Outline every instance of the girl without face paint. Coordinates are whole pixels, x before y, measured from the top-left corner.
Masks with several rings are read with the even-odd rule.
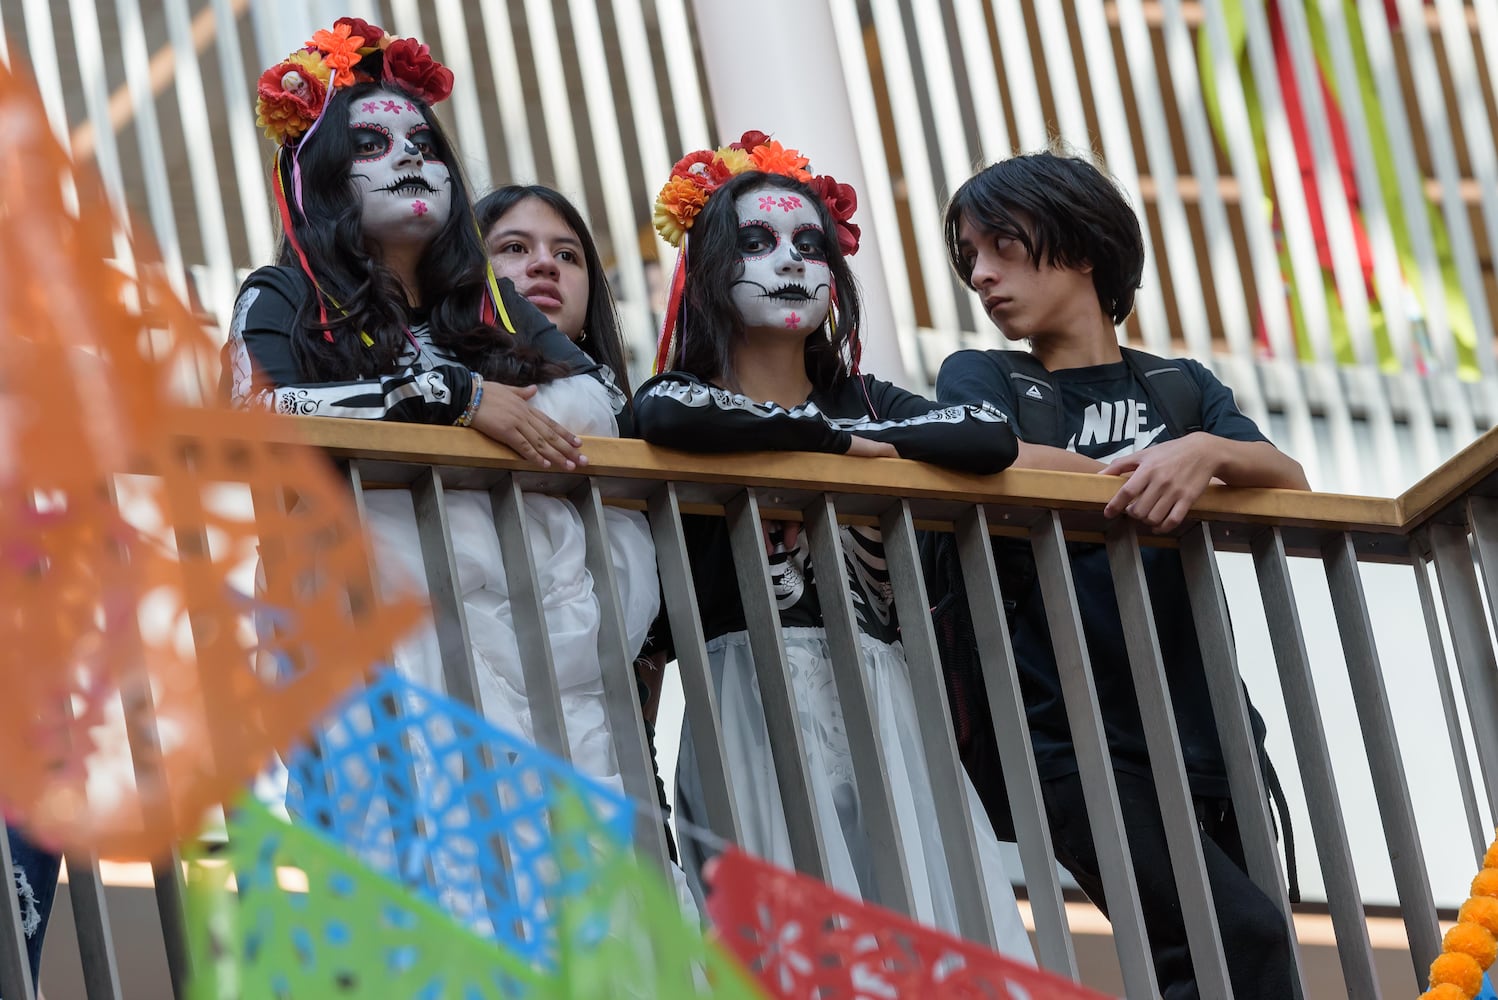
[[[839,454],[904,456],[978,473],[998,472],[1015,458],[1015,438],[998,414],[979,405],[944,408],[857,370],[860,301],[841,246],[856,247],[857,231],[835,216],[810,183],[783,174],[748,171],[706,187],[708,199],[685,229],[686,270],[666,372],[642,385],[634,402],[641,435],[652,443],[689,450],[727,452],[781,449]],[[793,685],[792,694],[833,884],[844,891],[881,901],[838,698],[814,578],[816,570],[843,574],[856,613],[863,672],[882,743],[916,918],[956,932],[956,901],[915,719],[914,699],[880,533],[860,526],[840,529],[845,566],[812,567],[807,541],[793,524],[773,525],[768,538],[770,574]],[[683,516],[693,576],[720,714],[744,848],[782,865],[794,863],[735,574],[728,530],[722,517]],[[1000,946],[1010,956],[1033,960],[995,839],[970,784],[966,789]],[[705,795],[690,733],[682,732],[676,803],[679,814],[699,824],[705,819]],[[710,854],[700,842],[683,841],[684,863],[695,876]],[[673,181],[704,156],[694,153],[679,163]],[[837,190],[830,178],[815,178],[818,189]],[[759,149],[760,157],[792,151]]]
[[[254,271],[241,288],[231,324],[225,378],[234,403],[300,414],[471,426],[533,460],[566,470],[582,464],[577,434],[615,437],[628,400],[607,373],[522,296],[507,277],[492,281],[458,158],[427,104],[447,96],[452,76],[412,39],[379,47],[380,29],[348,21],[365,42],[356,72],[375,82],[345,83],[323,100],[315,54],[302,49],[260,78],[260,119],[281,136],[275,179],[285,224],[279,264]],[[599,645],[600,611],[588,571],[584,528],[578,510],[565,499],[526,492],[523,499],[573,766],[599,780],[623,788],[604,705]],[[455,563],[454,591],[462,597],[482,712],[498,725],[529,740],[533,731],[505,570],[488,490],[447,489],[446,503]],[[653,546],[643,515],[610,507],[605,512],[620,606],[631,652],[639,649],[660,607]],[[427,578],[411,493],[395,489],[366,492],[367,522],[383,584],[421,587]],[[442,690],[444,656],[430,626],[394,650],[393,666],[423,686]],[[430,763],[417,752],[418,777],[438,781]]]

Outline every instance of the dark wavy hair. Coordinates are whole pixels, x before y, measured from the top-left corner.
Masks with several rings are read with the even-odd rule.
[[[795,191],[816,207],[828,247],[828,262],[838,307],[835,333],[826,321],[807,336],[804,358],[807,376],[816,389],[833,390],[851,375],[860,321],[860,300],[856,281],[838,243],[836,222],[824,202],[804,183],[785,175],[750,171],[732,177],[713,193],[695,220],[687,238],[684,290],[669,367],[735,387],[731,352],[746,334],[741,316],[731,297],[731,289],[743,273],[738,244],[739,221],[735,203],[742,193],[762,186]]]
[[[359,83],[337,90],[321,116],[320,126],[300,144],[302,210],[293,201],[292,148],[282,148],[276,162],[296,238],[323,293],[328,323],[322,324],[316,295],[309,294],[300,305],[292,341],[297,363],[309,381],[332,381],[395,374],[407,345],[407,297],[399,278],[382,263],[378,250],[364,240],[360,198],[350,176],[354,155],[349,110],[354,103],[377,91],[399,92],[414,103],[428,122],[437,154],[452,176],[450,216],[423,253],[416,275],[421,302],[430,309],[431,340],[488,380],[514,385],[551,381],[565,373],[561,366],[546,361],[502,328],[481,321],[481,306],[487,291],[485,268],[487,259],[474,222],[472,203],[456,149],[422,98],[391,81]],[[302,270],[294,249],[283,231],[278,263]],[[361,331],[374,342],[365,346]]]
[[[1144,248],[1139,219],[1115,183],[1086,158],[1045,151],[1016,156],[991,165],[970,178],[953,195],[946,208],[944,226],[950,261],[963,282],[971,287],[972,266],[960,253],[958,234],[964,221],[979,231],[1015,240],[1024,246],[1033,264],[1072,268],[1089,265],[1100,306],[1117,326],[1130,315],[1143,273]]]
[[[481,198],[475,207],[479,230],[485,240],[493,226],[512,208],[528,199],[536,199],[551,208],[575,234],[581,246],[588,277],[588,298],[583,328],[587,336],[578,346],[595,361],[608,366],[613,371],[616,381],[627,397],[632,395],[628,377],[626,357],[617,308],[604,265],[591,232],[575,205],[561,193],[544,185],[512,185],[500,187]]]

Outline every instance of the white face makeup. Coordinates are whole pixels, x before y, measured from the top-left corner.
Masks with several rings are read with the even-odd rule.
[[[765,186],[741,194],[735,203],[739,224],[737,246],[744,270],[729,292],[748,330],[796,331],[804,335],[818,328],[828,315],[832,279],[828,262],[828,239],[813,201],[795,191]]]
[[[379,91],[355,102],[350,108],[350,125],[355,154],[350,177],[362,201],[362,221],[366,240],[387,248],[412,243],[424,246],[448,220],[451,201],[451,177],[448,167],[436,158],[436,147],[430,126],[415,104],[397,92]]]

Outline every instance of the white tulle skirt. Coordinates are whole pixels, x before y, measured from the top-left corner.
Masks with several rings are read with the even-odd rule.
[[[901,648],[861,635],[862,664],[885,760],[918,920],[957,933],[957,912],[916,719],[909,670]],[[877,902],[869,846],[855,784],[852,759],[834,685],[829,651],[821,628],[786,628],[783,633],[813,796],[825,844],[831,883],[841,891]],[[792,868],[790,844],[747,633],[737,632],[714,638],[706,644],[718,698],[725,750],[745,850],[778,864]],[[1031,963],[1034,955],[1019,915],[998,843],[972,785],[964,773],[963,781],[975,832],[988,900],[1001,952]],[[705,824],[705,800],[689,727],[683,726],[675,803],[680,816],[699,825]],[[709,852],[692,836],[681,836],[683,863],[696,888]]]

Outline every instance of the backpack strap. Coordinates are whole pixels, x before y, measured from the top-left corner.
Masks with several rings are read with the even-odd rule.
[[[1064,423],[1060,405],[1059,389],[1049,371],[1027,351],[990,350],[985,353],[1008,379],[1015,405],[1012,417],[1016,436],[1028,443],[1065,448]]]
[[[1123,346],[1121,352],[1136,380],[1143,386],[1151,404],[1160,415],[1172,437],[1177,439],[1203,429],[1201,388],[1177,359],[1168,359]]]

